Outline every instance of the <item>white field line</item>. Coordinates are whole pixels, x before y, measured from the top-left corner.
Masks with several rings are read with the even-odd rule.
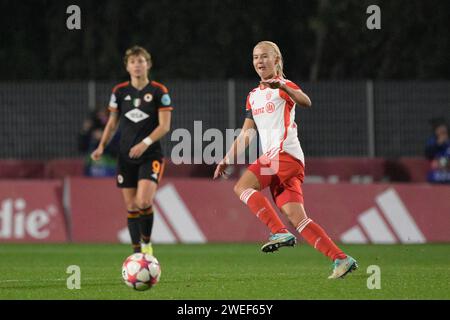
[[[3,283],[12,283],[31,282],[52,282],[67,281],[67,278],[54,278],[52,279],[33,279],[35,280],[29,279],[12,279],[0,280],[0,284]],[[111,278],[81,278],[82,281],[89,281],[102,280],[100,281],[107,280],[111,280]],[[121,280],[121,278],[118,279]]]

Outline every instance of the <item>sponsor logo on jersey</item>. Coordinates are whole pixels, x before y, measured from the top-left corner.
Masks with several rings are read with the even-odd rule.
[[[137,123],[148,118],[150,116],[138,109],[134,109],[129,111],[124,116],[135,123]]]
[[[146,102],[150,102],[154,99],[153,98],[152,94],[148,93],[144,95],[144,101]]]
[[[265,112],[264,109],[264,107],[259,107],[261,108],[256,108],[252,109],[252,115],[254,116],[259,115]]]
[[[166,106],[170,106],[171,102],[171,98],[170,98],[169,94],[164,94],[161,99],[161,101],[162,105]]]
[[[272,102],[268,102],[265,107],[265,109],[267,113],[271,113],[274,112],[275,108],[275,106]]]
[[[126,101],[130,101],[131,100],[131,96],[129,95],[128,95],[123,99]]]

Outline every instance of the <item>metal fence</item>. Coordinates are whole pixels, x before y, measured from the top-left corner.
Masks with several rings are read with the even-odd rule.
[[[297,108],[296,120],[299,125],[299,136],[306,156],[375,156],[379,157],[422,156],[426,138],[431,134],[429,119],[442,116],[450,120],[450,82],[385,81],[381,82],[363,81],[318,82],[314,83],[298,81],[303,90],[311,97],[314,106],[310,109]],[[97,105],[106,106],[114,83],[87,82],[30,82],[0,83],[0,158],[29,159],[43,159],[76,157],[83,156],[78,149],[77,138],[83,121]],[[180,81],[165,82],[171,93],[174,107],[172,129],[185,128],[192,131],[196,120],[201,120],[203,129],[216,128],[224,132],[226,128],[239,128],[243,123],[246,95],[258,82],[242,80],[214,81]],[[175,143],[168,137],[163,140],[167,155]]]

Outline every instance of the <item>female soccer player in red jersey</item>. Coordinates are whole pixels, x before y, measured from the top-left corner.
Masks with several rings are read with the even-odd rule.
[[[117,186],[122,189],[122,193],[128,213],[128,225],[134,252],[154,253],[150,241],[153,224],[153,213],[152,206],[158,183],[163,173],[164,164],[162,148],[159,140],[170,131],[171,119],[171,100],[167,88],[158,82],[149,80],[149,71],[152,65],[150,54],[143,47],[135,46],[126,51],[124,62],[131,80],[120,84],[114,87],[109,105],[110,115],[98,147],[91,155],[93,160],[99,160],[103,153],[105,147],[116,129],[120,127],[120,132]]]
[[[250,165],[234,187],[235,193],[249,208],[270,230],[272,235],[267,243],[260,248],[264,252],[273,252],[284,246],[294,246],[297,238],[289,232],[268,200],[260,191],[269,186],[273,198],[278,208],[284,213],[300,235],[311,245],[333,261],[333,272],[328,278],[339,278],[356,269],[357,265],[356,260],[342,252],[321,227],[307,216],[303,204],[303,195],[301,187],[304,177],[304,155],[297,134],[297,126],[295,122],[295,104],[304,107],[311,107],[311,102],[308,96],[294,83],[284,78],[282,55],[277,45],[269,41],[262,41],[255,46],[253,52],[253,65],[261,80],[260,85],[249,93],[246,103],[247,114],[240,134],[224,158],[218,165],[214,174],[214,178],[224,175],[228,165],[235,162],[238,155],[243,152],[250,142],[250,129],[257,129],[260,135],[263,154],[257,161]]]

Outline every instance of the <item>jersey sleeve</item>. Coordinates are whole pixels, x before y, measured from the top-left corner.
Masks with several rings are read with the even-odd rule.
[[[301,90],[301,89],[298,85],[293,82],[288,80],[286,83],[287,86],[293,89],[297,90]]]
[[[163,85],[157,82],[153,81],[152,84],[157,87],[156,88],[155,97],[155,101],[158,111],[169,111],[173,110],[173,107],[171,98],[168,88]]]
[[[245,114],[245,118],[247,118],[253,120],[253,116],[251,107],[250,102],[250,93],[247,97],[246,101]]]
[[[292,109],[295,104],[295,103],[291,97],[283,90],[280,89],[280,96],[287,102],[289,109]],[[286,82],[286,86],[295,90],[301,90],[301,89],[298,85],[291,81],[287,80]]]
[[[120,98],[119,100],[120,94],[120,90],[117,89],[117,87],[114,87],[111,94],[109,103],[108,108],[110,112],[119,112],[120,110]]]

